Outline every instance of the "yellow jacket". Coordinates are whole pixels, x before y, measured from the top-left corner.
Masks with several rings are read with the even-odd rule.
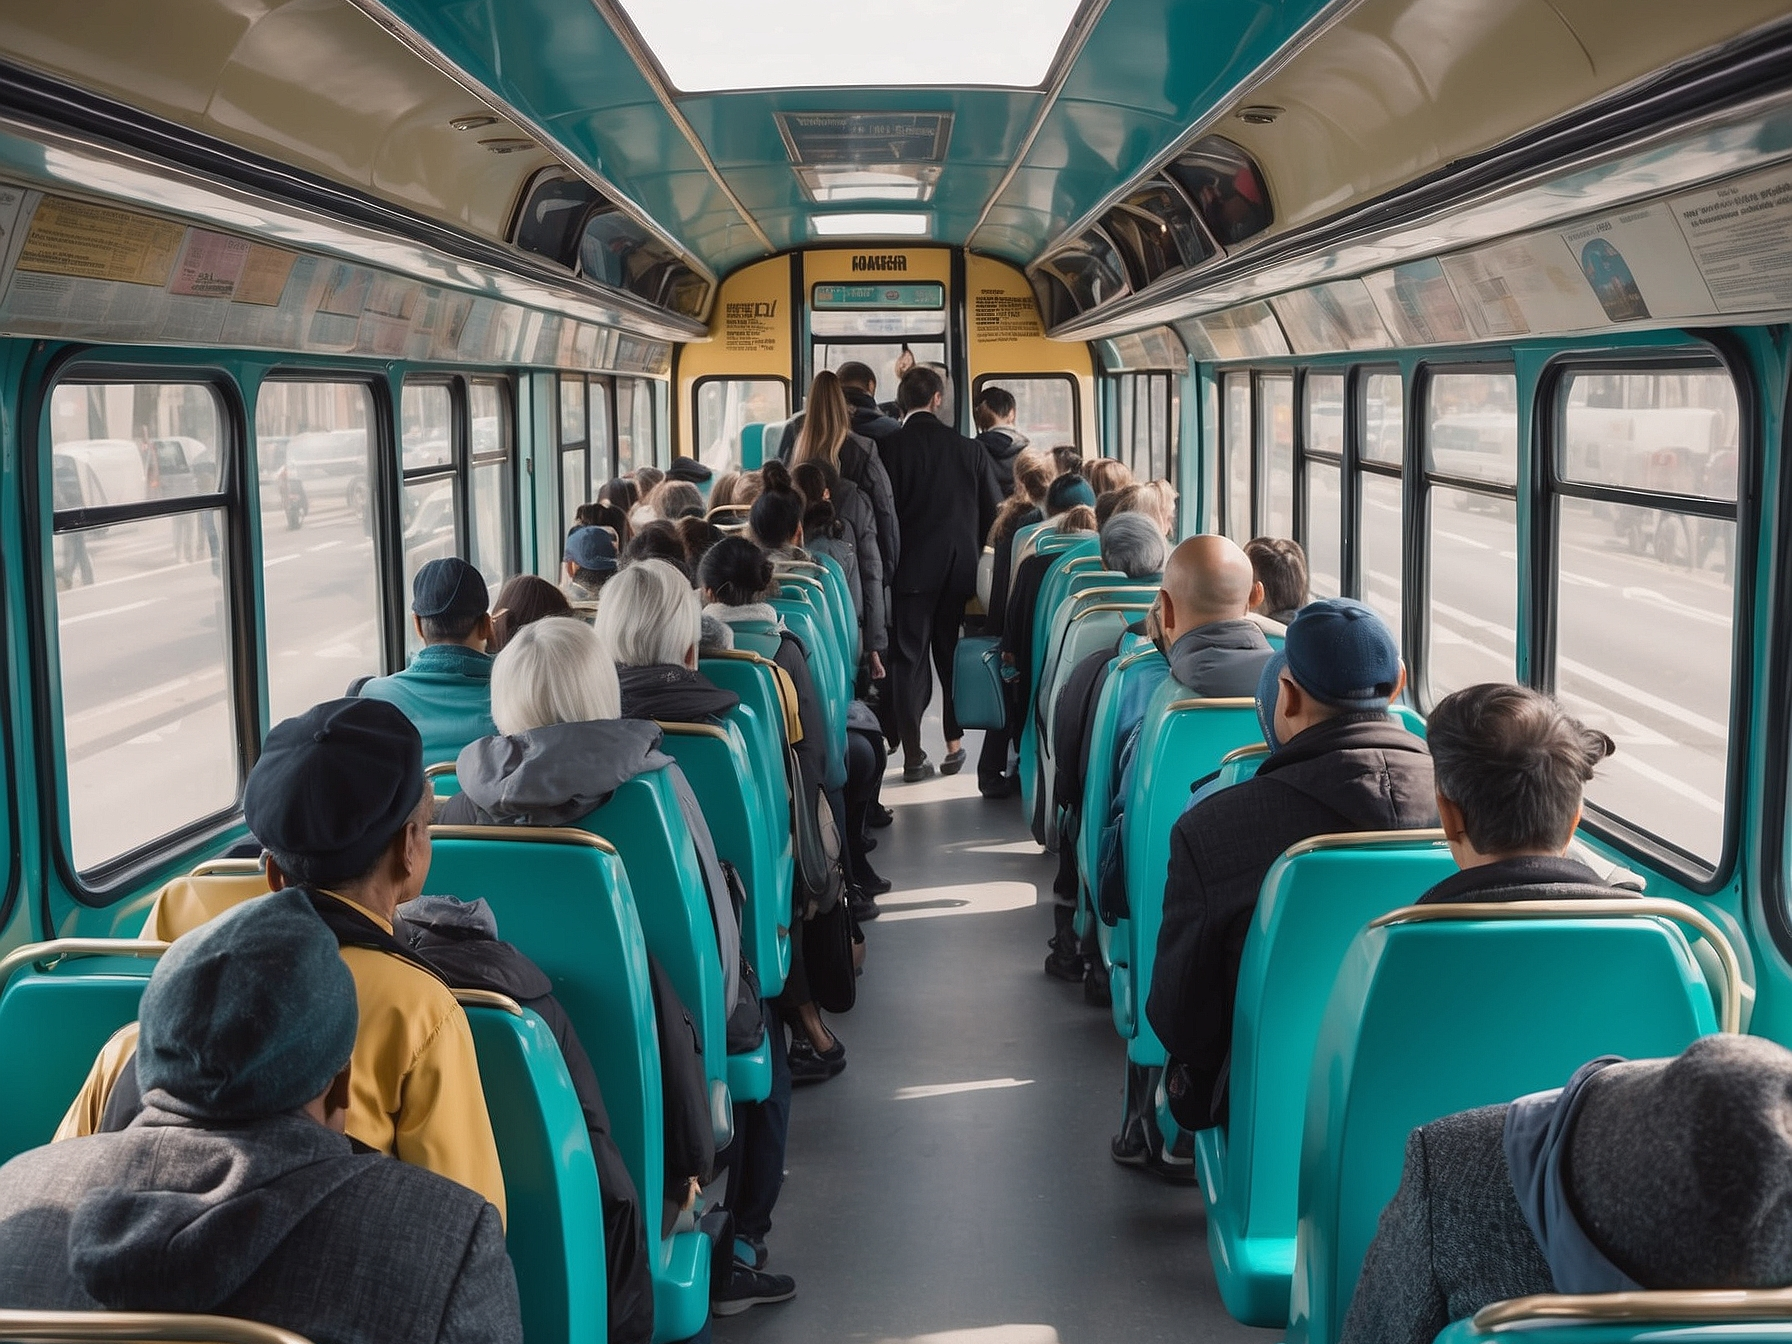
[[[346,1124],[348,1134],[372,1148],[450,1178],[478,1192],[506,1213],[503,1177],[487,1111],[470,1026],[451,990],[426,971],[386,952],[351,946],[341,950],[356,984],[360,1021],[351,1062],[351,1098]],[[259,874],[180,878],[162,893],[146,924],[144,936],[172,940],[232,906],[268,890]],[[136,1024],[129,1025],[108,1041],[54,1137],[58,1140],[97,1132],[113,1083],[136,1047]],[[345,897],[329,894],[391,932],[391,923]]]

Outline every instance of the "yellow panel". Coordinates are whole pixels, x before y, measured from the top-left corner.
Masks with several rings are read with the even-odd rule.
[[[695,457],[695,385],[702,377],[725,376],[792,379],[794,365],[789,307],[791,267],[789,255],[780,255],[734,272],[723,281],[710,320],[709,341],[682,346],[678,363],[677,453]]]
[[[811,250],[803,254],[804,279],[807,286],[825,282],[910,281],[935,281],[950,286],[951,254],[947,248],[911,248],[899,246],[860,246],[851,248]]]
[[[1044,338],[1034,296],[1022,273],[1004,262],[973,254],[966,256],[966,289],[967,343],[971,384],[985,374],[1068,373],[1078,380],[1082,440],[1092,454],[1098,442],[1092,362],[1088,345],[1082,342],[1052,341]]]

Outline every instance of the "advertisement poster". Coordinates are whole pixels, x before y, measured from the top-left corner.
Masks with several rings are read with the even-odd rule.
[[[1792,307],[1792,168],[1782,167],[1672,199],[1671,205],[1678,224],[1717,309],[1722,312],[1765,311]]]
[[[1567,229],[1560,236],[1575,258],[1607,317],[1614,322],[1705,314],[1711,312],[1711,296],[1669,206],[1660,202],[1623,211]]]
[[[1387,327],[1401,344],[1440,344],[1471,340],[1473,333],[1438,260],[1425,259],[1363,277],[1363,282]]]

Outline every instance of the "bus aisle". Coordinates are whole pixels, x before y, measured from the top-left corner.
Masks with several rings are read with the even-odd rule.
[[[869,954],[853,1012],[829,1019],[848,1049],[848,1067],[826,1084],[799,1089],[794,1099],[787,1178],[770,1233],[771,1270],[797,1278],[796,1299],[713,1322],[720,1344],[822,1340],[844,1344],[1199,1344],[1277,1338],[1231,1321],[1219,1300],[1206,1250],[1202,1196],[1111,1162],[1107,1149],[1119,1113],[1123,1050],[1107,1011],[1085,1005],[1080,988],[1049,979],[1040,970],[1052,924],[1049,861],[1027,833],[1017,801],[989,803],[977,794],[974,765],[980,734],[970,733],[968,767],[957,775],[904,786],[899,757],[892,762],[882,797],[895,814],[871,860],[894,888],[878,900],[883,915],[866,927]],[[930,759],[942,759],[937,688],[923,734]]]

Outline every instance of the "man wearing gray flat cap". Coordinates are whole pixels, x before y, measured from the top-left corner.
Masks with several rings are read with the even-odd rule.
[[[356,986],[333,934],[302,892],[292,888],[245,903],[169,946],[142,996],[137,1068],[144,1108],[127,1128],[26,1151],[0,1168],[0,1306],[16,1309],[205,1313],[259,1321],[296,1332],[320,1344],[509,1344],[522,1339],[517,1289],[498,1211],[480,1195],[440,1176],[354,1145],[343,1133],[358,1020]]]
[[[424,645],[402,672],[368,680],[349,693],[394,703],[415,724],[422,737],[425,765],[454,761],[465,744],[496,732],[490,713],[490,682],[492,658],[486,651],[494,635],[487,584],[478,570],[463,559],[451,557],[431,561],[420,568],[413,582],[413,623]]]
[[[1606,1056],[1580,1067],[1564,1087],[1441,1118],[1411,1132],[1399,1189],[1383,1212],[1343,1327],[1340,1344],[1428,1344],[1445,1326],[1499,1300],[1545,1293],[1592,1294],[1643,1290],[1766,1289],[1792,1286],[1792,1052],[1764,1038],[1722,1033],[1699,1039],[1675,1058],[1628,1061]]]

